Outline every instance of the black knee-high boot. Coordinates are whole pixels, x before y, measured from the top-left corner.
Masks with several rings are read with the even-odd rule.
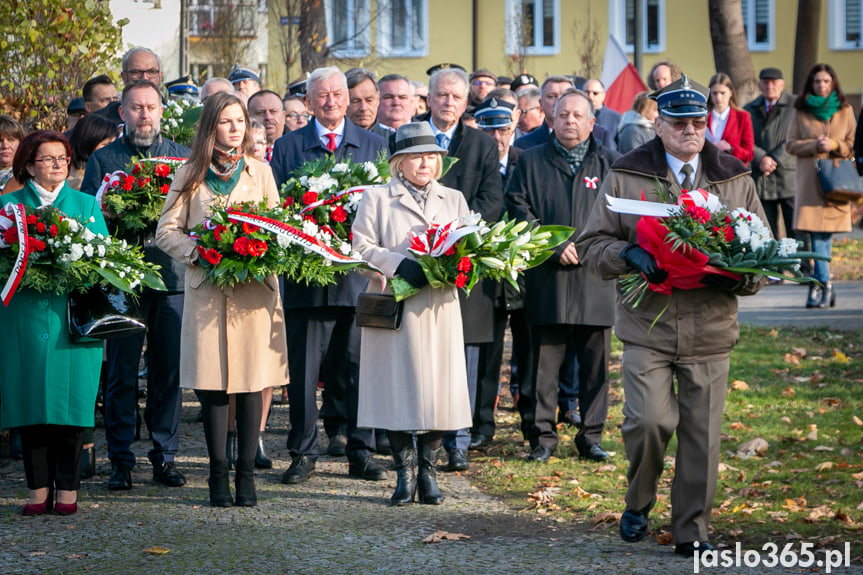
[[[255,458],[257,450],[262,409],[262,392],[236,394],[236,420],[238,443],[238,458],[236,464],[235,486],[236,490],[236,506],[255,506],[257,502],[254,480]]]
[[[388,436],[397,475],[397,485],[394,493],[391,498],[392,505],[397,506],[412,503],[417,489],[417,478],[415,469],[416,463],[416,454],[413,441],[413,434],[397,431],[386,431]]]
[[[442,504],[444,499],[436,483],[436,465],[443,436],[443,432],[430,432],[418,435],[419,451],[419,472],[418,483],[419,499],[421,503],[436,505]]]
[[[224,448],[227,436],[228,418],[228,397],[225,392],[196,390],[196,394],[202,406],[203,425],[207,446],[210,465],[210,475],[208,481],[211,507],[228,507],[232,505],[232,499],[230,491],[228,469],[228,462],[225,456]]]

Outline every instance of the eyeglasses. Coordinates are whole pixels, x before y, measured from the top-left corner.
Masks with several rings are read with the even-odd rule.
[[[706,128],[707,120],[703,118],[686,120],[684,119],[673,119],[673,120],[662,117],[663,121],[669,124],[676,131],[684,131],[688,125],[692,125],[696,131],[703,130]]]
[[[471,82],[473,85],[478,87],[483,86],[495,86],[496,82],[489,80],[476,79]]]
[[[145,75],[150,78],[158,76],[160,74],[160,70],[158,68],[146,69],[148,70],[135,69],[129,70],[124,73],[131,78],[141,78]]]
[[[300,113],[293,112],[285,114],[286,118],[293,121],[297,121],[301,118],[308,122],[311,118],[311,114],[305,113]]]
[[[482,130],[488,133],[497,132],[502,135],[506,135],[512,132],[512,126],[507,126],[505,127],[481,127]]]
[[[47,156],[45,157],[39,158],[32,160],[36,163],[39,163],[46,167],[55,165],[61,166],[65,166],[70,162],[70,158],[65,156],[55,157]]]
[[[541,107],[537,105],[526,109],[519,109],[519,110],[523,116],[533,110],[539,109]]]

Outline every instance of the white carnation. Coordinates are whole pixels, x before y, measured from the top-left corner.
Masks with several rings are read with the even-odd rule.
[[[784,238],[779,242],[778,255],[782,258],[786,258],[794,255],[797,251],[798,244],[796,239],[790,238]]]
[[[334,173],[344,173],[348,171],[349,167],[347,163],[337,163],[332,169],[331,172]]]
[[[313,222],[307,220],[303,222],[302,227],[302,231],[306,234],[312,236],[317,237],[319,230],[317,225]]]
[[[276,238],[277,239],[277,243],[280,247],[285,248],[287,248],[291,243],[287,236],[283,234],[278,234]]]
[[[88,229],[84,228],[82,235],[83,240],[89,242],[96,238],[96,235]]]
[[[379,175],[376,165],[372,162],[368,161],[363,163],[363,167],[371,181],[376,181]]]
[[[304,175],[299,178],[299,183],[302,187],[307,188],[309,187],[309,179],[308,177]]]
[[[92,244],[85,244],[83,248],[84,253],[88,258],[92,258],[94,251]]]
[[[80,228],[79,224],[76,220],[72,219],[67,219],[69,230],[73,232],[77,232]]]
[[[97,253],[100,258],[104,258],[104,257],[106,253],[106,249],[104,245],[98,245],[97,248]]]
[[[83,247],[79,244],[71,244],[69,254],[71,261],[78,261],[83,257],[84,253]]]
[[[342,242],[339,246],[339,251],[344,255],[350,255],[351,251],[351,245],[345,242]]]

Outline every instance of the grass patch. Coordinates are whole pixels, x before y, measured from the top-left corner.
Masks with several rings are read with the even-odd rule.
[[[863,280],[863,241],[856,239],[846,238],[838,241],[834,241],[832,252],[832,260],[830,264],[831,273],[835,280]]]
[[[863,376],[863,334],[825,329],[775,329],[741,326],[741,340],[733,353],[724,421],[720,473],[712,520],[712,543],[742,542],[745,548],[759,548],[770,540],[781,547],[791,539],[811,540],[818,546],[839,548],[848,540],[852,545],[852,557],[863,556],[863,411],[859,397]],[[560,444],[549,465],[524,462],[529,449],[520,434],[518,415],[512,412],[508,394],[501,398],[496,439],[487,452],[474,454],[470,473],[473,485],[502,498],[520,512],[545,516],[554,521],[616,532],[626,487],[627,462],[619,429],[622,422],[623,389],[620,379],[620,345],[615,338],[609,415],[602,446],[613,454],[605,465],[579,461],[573,443],[575,429],[559,425]],[[666,471],[660,481],[658,501],[651,515],[651,527],[659,542],[670,543],[670,491],[676,445],[673,438],[666,455]],[[760,437],[768,446],[764,455],[741,458],[735,454],[740,444]]]

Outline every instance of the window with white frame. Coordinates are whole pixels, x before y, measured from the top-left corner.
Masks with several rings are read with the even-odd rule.
[[[635,39],[635,2],[640,1],[642,5],[643,20],[642,25],[642,51],[646,53],[656,53],[665,51],[665,0],[610,0],[609,5],[609,28],[612,34],[624,47],[627,52],[633,52]]]
[[[429,35],[428,20],[428,0],[378,0],[378,43],[377,48],[380,55],[384,57],[421,57],[428,54],[428,39]]]
[[[245,37],[254,37],[256,33],[256,17],[257,2],[253,0],[238,0],[234,2],[222,0],[189,0],[189,35],[194,36],[208,36],[224,34],[229,30],[234,34]]]
[[[369,0],[327,0],[326,9],[326,20],[329,45],[335,56],[340,57],[363,57],[368,55],[370,43],[369,10]]]
[[[742,12],[745,32],[749,49],[753,51],[769,51],[774,49],[774,31],[775,27],[774,8],[774,0],[741,0]]]
[[[513,54],[521,52],[525,55],[552,55],[560,53],[560,0],[507,0],[506,9],[507,43],[507,52]]]
[[[831,0],[829,6],[829,33],[831,49],[840,50],[858,50],[863,48],[863,0]]]

